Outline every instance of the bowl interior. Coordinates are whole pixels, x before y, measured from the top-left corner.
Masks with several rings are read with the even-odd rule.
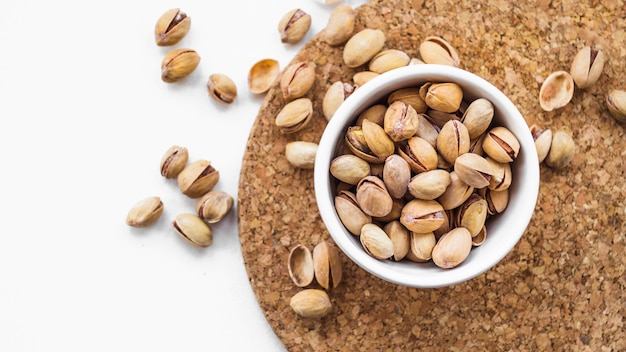
[[[487,81],[465,70],[447,66],[429,64],[407,66],[390,71],[375,78],[358,89],[344,101],[326,127],[319,144],[314,171],[316,200],[323,221],[334,241],[343,252],[359,266],[374,275],[392,283],[413,287],[432,288],[451,285],[465,281],[481,274],[496,264],[513,248],[525,231],[534,211],[539,189],[539,165],[532,137],[523,117],[512,102],[499,90]],[[513,180],[509,192],[509,204],[504,212],[487,220],[487,240],[480,246],[473,248],[468,258],[460,265],[452,269],[440,269],[432,263],[416,263],[405,261],[378,260],[368,255],[363,249],[358,238],[345,229],[334,208],[334,202],[336,182],[329,171],[331,161],[339,153],[347,127],[352,126],[360,113],[395,90],[403,87],[418,86],[426,82],[456,82],[463,88],[464,96],[469,101],[482,97],[491,101],[495,109],[493,126],[504,126],[514,133],[521,145],[519,155],[512,165]]]

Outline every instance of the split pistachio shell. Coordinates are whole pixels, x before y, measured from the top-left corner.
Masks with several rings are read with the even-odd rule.
[[[427,200],[434,200],[443,194],[448,186],[451,182],[450,172],[440,169],[436,169],[420,173],[419,173],[412,178],[409,183],[408,188],[409,193],[416,198]]]
[[[416,134],[419,127],[419,121],[418,114],[412,106],[401,101],[395,101],[388,107],[385,113],[383,122],[384,130],[391,138],[395,142],[408,139]]]
[[[212,243],[212,232],[208,224],[196,215],[194,214],[178,214],[172,224],[176,232],[185,240],[195,246],[202,247],[209,247]]]
[[[372,222],[372,217],[369,215],[364,213],[359,206],[356,200],[356,195],[349,191],[340,191],[336,197],[334,202],[337,213],[341,221],[348,231],[354,235],[360,235],[361,229],[365,224]]]
[[[470,233],[465,227],[457,227],[442,236],[433,249],[432,256],[433,262],[439,267],[446,269],[454,268],[462,263],[468,256],[472,247],[472,238]]]
[[[446,113],[451,113],[459,110],[463,96],[462,88],[457,83],[434,83],[429,86],[425,96],[424,100],[429,108]]]
[[[331,119],[335,112],[344,101],[348,97],[355,91],[355,87],[347,83],[340,81],[336,81],[328,88],[323,98],[322,103],[322,110],[323,114],[327,121]]]
[[[320,241],[314,248],[312,253],[315,276],[316,280],[323,288],[327,289],[336,288],[342,280],[343,272],[340,258],[336,247],[327,241]]]
[[[200,197],[212,189],[217,183],[219,179],[219,171],[212,166],[210,161],[204,160],[198,160],[186,166],[177,176],[177,182],[182,193],[191,198],[198,198]]]
[[[487,202],[489,215],[494,215],[503,212],[506,208],[508,204],[509,196],[508,188],[500,191],[492,190],[488,188],[484,188],[479,191],[479,193]]]
[[[455,120],[451,120],[445,123],[438,135],[437,144],[437,150],[445,160],[451,164],[454,164],[457,158],[461,155],[469,152],[470,142],[469,134],[466,126],[459,121]]]
[[[410,138],[402,148],[398,148],[399,155],[407,161],[411,169],[414,173],[418,173],[436,169],[438,161],[437,151],[425,140],[419,137],[415,136]]]
[[[454,209],[458,207],[470,197],[474,190],[474,188],[468,185],[460,179],[455,171],[451,171],[450,176],[451,181],[450,183],[442,195],[437,198],[437,201],[443,206],[444,210],[449,210]]]
[[[178,8],[174,8],[165,12],[158,20],[155,26],[155,41],[158,46],[167,46],[176,44],[189,32],[191,24],[191,18],[185,13]]]
[[[487,227],[483,226],[481,230],[476,235],[472,237],[472,246],[475,247],[482,245],[486,240],[487,236]]]
[[[540,107],[545,111],[552,111],[563,107],[571,101],[574,91],[574,81],[570,73],[563,71],[557,71],[550,74],[542,84],[540,89],[539,96]]]
[[[483,188],[489,186],[491,178],[494,176],[495,171],[487,160],[479,155],[472,153],[465,153],[456,158],[454,165],[454,169],[461,180],[467,184],[477,189]]]
[[[294,44],[300,41],[305,36],[309,29],[311,24],[311,16],[301,9],[297,8],[289,11],[283,15],[278,24],[278,30],[280,34],[281,42],[285,43]]]
[[[397,101],[401,101],[413,107],[417,113],[424,113],[427,111],[428,107],[426,103],[419,93],[419,88],[411,87],[397,89],[392,92],[387,99],[387,103],[390,105]]]
[[[187,163],[188,159],[188,150],[184,147],[174,145],[167,150],[164,154],[161,160],[160,165],[160,171],[162,176],[169,179],[177,177],[179,173],[183,170]]]
[[[381,51],[385,43],[385,35],[383,31],[379,29],[375,29],[365,28],[352,36],[345,44],[343,52],[343,60],[346,65],[351,68],[355,68],[365,64],[379,52]]]
[[[373,72],[379,73],[383,73],[400,67],[407,66],[411,58],[404,52],[400,50],[396,49],[388,49],[380,52],[373,57],[369,62],[369,70]]]
[[[288,272],[290,277],[296,286],[301,287],[305,287],[312,283],[315,275],[312,253],[306,246],[299,244],[290,249],[288,260]]]
[[[569,165],[575,154],[576,145],[570,134],[564,131],[556,131],[553,136],[550,150],[545,160],[546,165],[555,169],[560,169]]]
[[[365,251],[374,258],[383,260],[392,257],[394,254],[394,245],[392,241],[382,228],[375,224],[371,223],[370,224],[366,224],[362,227],[360,237],[359,235],[360,241]]]
[[[488,131],[483,142],[483,151],[490,157],[499,162],[511,162],[516,159],[520,149],[520,145],[519,142],[513,133],[505,127],[501,126],[497,126]]]
[[[319,319],[329,314],[332,310],[332,304],[326,291],[319,289],[305,289],[295,294],[290,300],[290,306],[294,311],[298,315],[305,318]]]
[[[334,8],[330,15],[326,26],[322,32],[321,37],[329,46],[339,46],[346,43],[354,33],[355,21],[355,15],[354,11],[350,5],[345,3],[339,5]]]
[[[492,103],[488,99],[482,98],[478,98],[470,103],[463,115],[461,120],[467,128],[471,140],[474,140],[484,133],[489,127],[492,121],[494,114],[494,108]]]
[[[441,204],[434,200],[428,200],[414,199],[407,203],[402,210],[400,221],[407,229],[413,232],[422,233],[430,232],[436,230],[443,224],[444,220],[443,212],[444,210]]]
[[[381,74],[375,72],[369,71],[358,71],[360,72],[355,73],[353,77],[353,81],[356,86],[358,87],[362,86],[373,78]]]
[[[332,160],[330,166],[330,172],[334,177],[343,182],[350,184],[355,185],[365,177],[370,175],[370,164],[357,156],[350,154],[346,154],[337,157]]]
[[[316,65],[312,62],[295,62],[288,66],[283,73],[280,80],[280,88],[285,101],[290,101],[302,97],[308,93],[315,81],[315,73]]]
[[[476,236],[483,228],[488,214],[488,206],[487,201],[478,194],[474,193],[457,209],[457,215],[456,224],[467,229],[470,233],[472,237]]]
[[[373,217],[382,217],[387,215],[391,212],[393,205],[393,199],[389,194],[383,181],[379,178],[375,176],[366,176],[357,184],[356,193],[356,199],[361,209],[367,214]]]
[[[200,61],[200,57],[196,51],[191,49],[177,49],[166,54],[161,64],[161,77],[164,82],[171,83],[176,82],[190,75],[197,67]]]
[[[307,169],[313,169],[315,162],[316,155],[318,147],[318,144],[312,142],[300,141],[293,141],[287,143],[285,147],[285,152],[287,160],[291,165],[298,168]]]
[[[152,196],[143,199],[132,206],[127,215],[126,220],[126,225],[134,227],[146,227],[156,222],[160,217],[164,208],[163,203],[160,198],[156,196]]]
[[[237,89],[236,85],[232,79],[226,75],[217,73],[210,75],[207,84],[207,90],[211,97],[220,102],[227,104],[233,103],[237,96]]]
[[[552,137],[552,131],[549,129],[543,129],[536,125],[530,126],[530,131],[533,138],[537,153],[538,157],[539,163],[543,162],[547,155],[549,151],[551,145]]]
[[[311,100],[307,98],[299,98],[286,104],[276,116],[275,123],[279,129],[283,134],[292,134],[301,130],[309,123],[313,115],[313,105]]]
[[[347,146],[349,150],[357,156],[366,161],[372,163],[383,163],[386,157],[382,157],[375,155],[369,147],[365,138],[364,132],[361,126],[350,126],[347,131],[344,138]]]
[[[368,120],[363,120],[362,125],[363,135],[370,151],[375,155],[383,160],[395,152],[395,145],[393,141],[383,128],[377,124]]]
[[[199,199],[196,205],[197,214],[208,223],[216,223],[222,220],[232,208],[234,201],[233,197],[223,191],[213,190],[208,192]]]
[[[617,121],[622,123],[626,123],[626,91],[614,89],[609,92],[606,99],[606,103],[609,111],[612,117]]]
[[[407,259],[411,260],[411,261],[420,263],[429,261],[432,257],[432,252],[436,244],[436,238],[433,232],[420,233],[414,232],[410,232],[410,249],[407,255]]]
[[[254,94],[261,94],[266,92],[276,80],[280,73],[280,66],[277,60],[266,58],[255,63],[250,69],[248,75],[248,83],[249,91]]]
[[[391,154],[385,161],[383,169],[383,174],[382,178],[390,195],[394,198],[401,198],[406,194],[411,177],[411,172],[409,164],[402,157],[397,154]]]
[[[460,66],[460,59],[455,49],[443,38],[435,36],[427,36],[419,47],[419,52],[422,59],[425,63],[434,64],[440,64],[458,67]]]
[[[410,245],[409,241],[410,237],[410,232],[397,220],[387,222],[383,229],[388,236],[391,240],[393,244],[393,254],[391,258],[395,261],[400,261],[405,258],[409,251]]]
[[[570,73],[577,87],[581,89],[585,89],[597,82],[602,72],[604,66],[605,60],[603,51],[589,46],[585,46],[577,53],[572,62]]]

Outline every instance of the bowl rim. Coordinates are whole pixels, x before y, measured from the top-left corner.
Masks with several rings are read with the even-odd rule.
[[[451,269],[438,269],[435,277],[428,275],[428,281],[409,270],[399,269],[399,264],[390,260],[379,260],[370,256],[361,247],[356,250],[354,242],[350,237],[356,237],[348,232],[341,222],[334,207],[334,197],[331,188],[330,162],[337,151],[336,141],[349,125],[367,106],[362,103],[369,101],[378,100],[389,94],[392,90],[427,81],[452,81],[464,86],[475,86],[482,96],[490,99],[499,110],[508,117],[507,124],[512,124],[520,131],[529,131],[516,136],[522,146],[534,146],[534,141],[525,120],[513,102],[501,91],[492,84],[481,77],[466,70],[450,66],[435,64],[421,64],[398,68],[379,75],[357,89],[341,104],[326,126],[318,145],[314,169],[314,189],[317,205],[323,222],[336,245],[357,265],[371,274],[388,282],[404,286],[420,288],[436,288],[454,285],[471,279],[487,271],[503,259],[515,246],[525,232],[534,212],[539,192],[539,162],[536,153],[522,149],[519,153],[524,153],[524,177],[523,186],[524,198],[531,200],[514,215],[523,228],[512,229],[500,252],[493,253],[485,260],[478,260],[473,263]],[[471,252],[477,251],[481,247],[474,247]],[[413,263],[417,267],[421,267],[421,263]]]

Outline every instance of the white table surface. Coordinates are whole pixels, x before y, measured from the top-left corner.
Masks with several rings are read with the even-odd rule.
[[[201,250],[186,243],[174,233],[170,223],[178,213],[195,211],[195,202],[181,194],[174,180],[167,180],[159,174],[159,162],[164,152],[174,143],[188,148],[190,161],[207,158],[221,174],[216,188],[237,197],[240,168],[246,142],[264,97],[247,92],[248,69],[261,58],[275,58],[283,69],[305,43],[323,28],[333,7],[314,0],[154,1],[3,0],[0,4],[0,145],[2,149],[0,180],[0,351],[213,351],[282,351],[283,345],[267,323],[248,282],[238,236],[236,205],[222,222],[213,226],[213,246]],[[182,8],[192,19],[191,32],[173,48],[156,47],[153,37],[154,24],[161,14],[172,7]],[[202,58],[198,69],[183,82],[168,85],[160,80],[160,62],[167,51],[182,47],[195,48]],[[148,229],[134,229],[125,224],[126,213],[135,202],[150,195],[159,195],[166,206],[160,221]],[[304,40],[295,45],[281,44],[276,25],[284,13],[298,7],[312,15],[312,26]],[[205,87],[209,74],[224,73],[236,82],[239,94],[233,105],[220,104],[209,97]],[[347,2],[356,7],[365,0]]]

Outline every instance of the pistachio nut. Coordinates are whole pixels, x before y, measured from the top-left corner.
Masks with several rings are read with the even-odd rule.
[[[376,123],[380,126],[384,127],[384,120],[385,114],[387,110],[387,106],[380,104],[376,104],[371,106],[362,112],[359,116],[356,122],[356,126],[362,126],[362,121],[366,119]]]
[[[483,151],[490,157],[499,162],[511,162],[516,159],[519,152],[520,146],[519,142],[513,133],[505,127],[501,126],[497,126],[488,131],[483,142]]]
[[[345,44],[343,51],[343,60],[346,65],[351,68],[355,68],[365,64],[379,52],[381,51],[385,43],[385,35],[383,31],[379,29],[374,29],[366,28],[354,34]]]
[[[470,103],[463,115],[461,120],[467,128],[471,140],[474,140],[484,133],[489,127],[492,121],[494,114],[494,106],[488,99],[482,98],[478,98]]]
[[[427,111],[428,107],[426,103],[419,93],[419,88],[412,87],[402,88],[395,90],[389,95],[386,102],[390,105],[397,101],[401,101],[413,107],[417,113],[424,113]]]
[[[128,226],[137,227],[146,227],[156,222],[160,217],[164,208],[163,203],[159,197],[155,196],[151,196],[143,199],[133,205],[128,213],[125,221]]]
[[[295,313],[302,317],[316,319],[321,318],[329,314],[332,310],[332,304],[328,295],[324,290],[311,288],[300,291],[293,296],[292,297],[289,304]]]
[[[233,197],[224,191],[212,190],[202,196],[196,203],[196,211],[199,217],[209,223],[216,223],[222,220],[228,213],[232,209],[234,201]]]
[[[212,189],[217,183],[219,179],[219,171],[212,166],[210,161],[200,159],[188,165],[177,175],[177,182],[182,193],[191,198],[198,198],[200,197]]]
[[[402,210],[400,221],[407,229],[413,232],[422,233],[432,232],[440,227],[444,221],[443,208],[441,204],[434,200],[429,200],[413,199],[407,203]]]
[[[416,134],[419,127],[419,121],[418,114],[412,106],[401,101],[394,101],[386,110],[383,121],[383,126],[385,131],[391,138],[395,142],[408,139]]]
[[[432,252],[436,244],[436,238],[433,232],[429,232],[424,233],[410,232],[410,247],[409,251],[407,255],[407,259],[411,261],[420,263],[429,261],[432,257]]]
[[[200,57],[196,51],[191,49],[177,49],[166,54],[161,64],[161,77],[164,82],[171,83],[176,82],[188,76],[195,70],[199,63]]]
[[[394,220],[389,222],[384,225],[383,229],[388,236],[391,240],[393,244],[393,255],[390,257],[395,261],[400,261],[405,258],[409,250],[410,245],[409,241],[410,237],[410,233],[398,220]]]
[[[322,110],[323,114],[327,121],[331,119],[335,112],[344,101],[348,97],[354,92],[355,88],[354,86],[344,82],[340,81],[336,81],[328,88],[323,98],[322,103]]]
[[[155,27],[155,41],[158,46],[167,46],[176,44],[189,32],[191,24],[191,18],[185,13],[178,8],[174,8],[165,12],[157,21]]]
[[[457,83],[434,83],[429,85],[424,100],[427,106],[431,109],[447,113],[451,113],[459,110],[463,96],[463,90]]]
[[[473,193],[456,211],[457,216],[456,221],[457,226],[466,228],[470,233],[472,237],[476,236],[484,226],[488,213],[488,204],[486,200],[477,193]]]
[[[365,139],[364,131],[361,126],[350,126],[347,130],[345,137],[345,142],[349,150],[356,155],[362,159],[368,162],[373,163],[383,163],[385,158],[375,155],[370,149]]]
[[[321,241],[314,247],[312,255],[313,257],[313,263],[316,281],[325,289],[336,288],[342,280],[343,273],[341,261],[336,247],[327,241]]]
[[[280,66],[278,60],[267,58],[258,61],[252,65],[248,73],[248,87],[250,92],[254,94],[262,94],[266,92],[277,79],[280,73]]]
[[[411,58],[404,52],[400,50],[396,49],[386,49],[376,54],[369,62],[369,70],[373,72],[379,73],[383,73],[399,67],[407,66]]]
[[[311,100],[307,98],[298,98],[286,104],[277,115],[275,119],[275,123],[279,129],[283,134],[293,134],[303,129],[310,121],[313,115],[313,105]]]
[[[450,171],[450,177],[451,181],[450,183],[442,195],[437,198],[437,201],[442,205],[444,210],[450,210],[456,208],[462,204],[470,197],[474,190],[474,188],[468,185],[460,179],[455,171]]]
[[[356,195],[352,192],[344,190],[339,192],[337,196],[335,196],[334,202],[335,208],[340,219],[348,231],[354,235],[360,235],[361,229],[365,224],[373,222],[371,216],[363,212],[356,201]]]
[[[491,166],[494,172],[490,178],[488,188],[492,190],[499,191],[504,190],[509,188],[512,182],[512,171],[510,162],[505,163],[496,161],[490,157],[486,157],[485,159]]]
[[[370,164],[366,161],[355,155],[349,154],[345,154],[336,157],[331,161],[330,168],[330,172],[336,179],[349,184],[355,185],[365,177],[370,175]]]
[[[436,146],[438,135],[441,128],[433,123],[429,116],[423,113],[418,113],[418,129],[414,135],[420,137],[425,140],[435,148]]]
[[[297,8],[289,11],[283,15],[278,24],[278,31],[280,34],[281,42],[285,43],[294,44],[300,41],[305,36],[309,29],[311,24],[311,16],[300,8]]]
[[[440,64],[458,67],[460,66],[460,59],[455,49],[444,38],[436,36],[427,36],[418,48],[422,61],[429,64]]]
[[[237,95],[237,89],[236,85],[232,79],[224,74],[210,74],[207,84],[207,90],[210,96],[216,100],[223,103],[227,104],[231,104],[236,99]]]
[[[599,78],[602,72],[604,66],[605,60],[603,51],[599,49],[593,48],[590,46],[586,46],[577,52],[572,62],[570,73],[577,87],[581,89],[586,89],[595,83]]]
[[[552,131],[549,129],[544,129],[536,125],[532,125],[530,128],[530,132],[533,138],[539,162],[542,163],[546,157],[549,151],[551,145],[552,137]]]
[[[622,90],[612,89],[609,93],[606,98],[607,107],[612,117],[617,121],[621,123],[626,123],[626,91]]]
[[[437,242],[432,252],[432,257],[433,261],[438,267],[446,269],[454,268],[462,263],[468,256],[472,247],[472,237],[469,231],[463,227],[457,227],[442,236]]]
[[[160,172],[162,176],[169,179],[177,177],[186,165],[188,160],[188,150],[184,147],[174,145],[169,148],[165,153],[162,158],[160,164]]]
[[[313,142],[299,141],[293,141],[287,143],[285,147],[285,153],[287,161],[293,166],[297,168],[306,169],[313,169],[315,163],[316,153],[319,145]]]
[[[313,281],[315,274],[312,254],[309,248],[301,244],[297,244],[290,250],[288,258],[288,272],[289,276],[296,286],[301,287],[305,287],[311,284]]]
[[[344,45],[354,33],[355,23],[355,14],[352,7],[348,4],[344,3],[335,7],[329,16],[328,22],[321,34],[321,39],[329,45],[334,47]]]
[[[509,197],[509,193],[508,188],[503,190],[498,191],[487,188],[482,188],[484,189],[479,190],[479,194],[487,201],[489,215],[494,215],[503,212],[506,208],[508,204]]]
[[[408,185],[408,190],[410,194],[416,198],[426,200],[434,200],[443,194],[448,186],[451,182],[450,172],[440,169],[435,169],[419,173],[412,177]]]
[[[383,160],[395,152],[395,145],[393,141],[381,126],[369,120],[363,120],[362,125],[363,135],[369,149],[372,153]]]
[[[375,72],[369,71],[359,71],[353,75],[353,80],[354,84],[358,87],[362,86],[373,78],[381,74]]]
[[[371,224],[366,224],[362,227],[360,237],[359,235],[360,241],[365,251],[374,258],[383,260],[392,257],[394,254],[394,245],[391,239],[383,229],[376,224],[370,223]]]
[[[196,215],[184,213],[177,215],[175,219],[172,223],[174,230],[186,241],[194,246],[203,247],[209,247],[212,243],[212,232],[208,224]]]
[[[373,217],[382,217],[387,215],[391,212],[393,205],[393,199],[389,194],[383,181],[379,178],[375,176],[366,176],[357,184],[356,193],[356,199],[361,209],[367,214]]]
[[[459,156],[469,152],[470,142],[469,134],[466,126],[459,121],[455,120],[450,120],[444,124],[438,135],[437,142],[437,150],[446,161],[453,165]]]
[[[490,182],[494,175],[495,171],[491,164],[484,158],[477,154],[471,153],[464,153],[456,158],[454,165],[454,169],[461,180],[467,184],[477,189],[483,188],[489,186]]]
[[[302,97],[308,93],[315,81],[315,73],[316,65],[312,62],[295,62],[288,66],[283,73],[280,80],[280,88],[285,101],[290,101]]]
[[[411,178],[411,170],[407,161],[397,154],[393,154],[386,158],[383,169],[383,174],[382,178],[390,195],[394,198],[402,198],[405,194],[408,188],[408,185]]]
[[[574,91],[574,81],[570,73],[563,71],[555,71],[547,77],[540,87],[539,96],[540,107],[545,111],[552,111],[563,107],[571,101]]]
[[[411,169],[414,173],[418,173],[436,169],[438,160],[437,152],[427,141],[420,137],[415,136],[408,139],[406,143],[403,144],[403,146],[398,148],[398,154],[407,161]]]
[[[564,131],[558,131],[553,134],[550,150],[545,160],[546,165],[555,169],[561,169],[569,165],[575,154],[576,145],[570,134]]]

